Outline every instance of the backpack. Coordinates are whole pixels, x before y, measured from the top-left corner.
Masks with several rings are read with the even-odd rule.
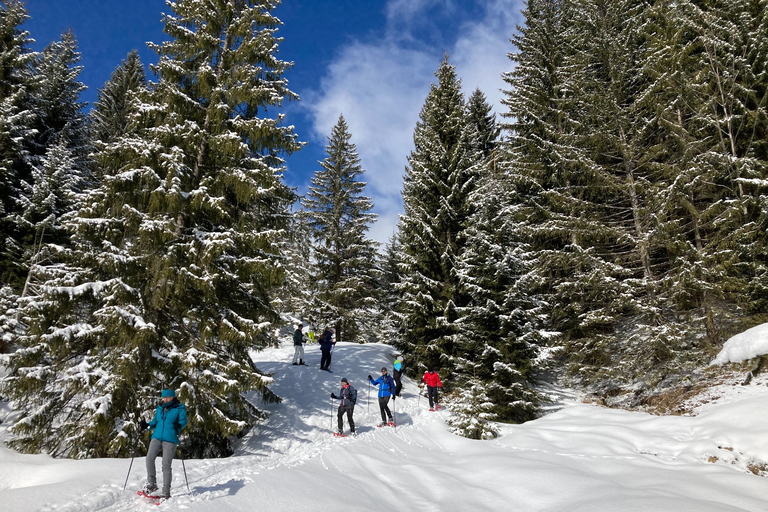
[[[352,403],[353,405],[356,404],[357,396],[357,391],[350,384],[347,389],[347,394],[349,399]]]

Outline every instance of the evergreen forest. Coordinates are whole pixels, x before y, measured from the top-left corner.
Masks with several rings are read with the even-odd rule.
[[[332,327],[337,342],[387,342],[417,381],[429,367],[439,372],[452,411],[451,430],[468,438],[494,438],[494,422],[523,422],[537,417],[548,400],[542,382],[578,387],[605,404],[673,413],[661,405],[670,394],[684,393],[717,374],[709,363],[731,335],[768,320],[768,0],[527,0],[519,27],[509,27],[508,68],[499,117],[480,88],[467,93],[448,54],[436,59],[434,77],[413,130],[413,148],[403,148],[402,216],[386,245],[369,238],[376,216],[352,130],[340,111],[305,195],[285,184],[286,158],[303,147],[302,136],[285,122],[284,103],[299,101],[285,77],[292,64],[279,58],[279,2],[250,0],[177,0],[163,20],[168,41],[151,45],[158,63],[146,67],[134,50],[118,64],[91,107],[82,102],[81,58],[75,33],[69,31],[37,53],[23,24],[30,16],[21,0],[1,0],[0,7],[0,359],[5,368],[0,394],[18,410],[13,449],[70,458],[131,457],[142,439],[137,420],[150,411],[160,388],[173,388],[188,409],[186,452],[195,457],[228,457],[236,440],[265,418],[257,401],[280,401],[248,352],[275,345],[300,321],[318,331]]]

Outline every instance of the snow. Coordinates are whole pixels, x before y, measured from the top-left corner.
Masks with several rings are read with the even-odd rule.
[[[366,377],[394,360],[394,348],[380,344],[337,344],[333,353],[332,374],[319,370],[319,346],[306,345],[306,366],[292,366],[293,346],[287,337],[282,346],[252,354],[260,370],[275,374],[271,389],[284,399],[280,404],[258,404],[272,416],[244,437],[234,456],[224,459],[184,460],[190,491],[186,489],[181,461],[174,461],[173,499],[156,507],[135,495],[145,478],[144,458],[128,459],[58,460],[45,455],[25,455],[0,447],[0,503],[9,511],[127,511],[144,510],[247,511],[343,510],[348,511],[498,511],[502,510],[592,512],[668,511],[691,512],[766,511],[768,479],[749,473],[749,467],[768,461],[768,437],[764,433],[768,418],[768,377],[759,374],[749,386],[719,385],[695,410],[695,415],[658,417],[643,413],[608,409],[580,402],[577,396],[561,394],[561,403],[546,416],[522,425],[499,425],[500,437],[491,441],[474,441],[450,434],[445,422],[450,412],[427,412],[425,398],[419,397],[416,383],[404,378],[403,397],[396,402],[397,428],[376,428],[379,417],[375,391],[367,385]],[[329,393],[338,393],[342,376],[358,389],[357,437],[336,438],[331,435],[336,406]],[[5,403],[0,411],[0,436],[6,440],[14,415]],[[122,489],[130,465],[127,490]]]
[[[712,362],[713,365],[722,365],[728,363],[737,363],[763,355],[768,354],[768,322],[749,329],[732,337],[726,341],[720,352]]]

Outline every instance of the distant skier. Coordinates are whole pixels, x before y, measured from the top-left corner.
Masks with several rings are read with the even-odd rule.
[[[332,348],[335,344],[332,333],[330,329],[326,327],[321,337],[319,342],[322,355],[321,356],[320,370],[330,371],[331,357],[331,352]]]
[[[395,390],[395,383],[391,376],[388,375],[386,368],[381,369],[382,376],[373,381],[371,374],[367,376],[371,383],[379,387],[378,392],[378,398],[382,421],[378,426],[384,426],[388,424],[394,426],[394,422],[388,403]]]
[[[395,394],[394,392],[395,397],[400,397],[402,386],[401,375],[402,377],[402,362],[399,358],[395,360],[393,367],[394,367],[392,376],[395,383]],[[393,399],[394,402],[394,396]]]
[[[442,384],[437,373],[430,367],[421,380],[426,383],[427,387],[430,411],[441,408],[438,401],[438,388],[442,388]]]
[[[353,418],[354,408],[357,397],[357,391],[351,386],[346,378],[342,378],[341,381],[342,386],[338,397],[335,393],[331,393],[331,398],[341,400],[338,410],[337,416],[338,418],[338,431],[334,434],[338,436],[343,436],[343,415],[346,413],[352,436],[355,435],[355,427]]]
[[[302,331],[302,324],[297,324],[297,327],[293,335],[293,340],[295,351],[292,365],[303,365],[304,350],[303,345],[304,341]],[[297,364],[297,360],[299,361]]]
[[[175,390],[166,389],[161,392],[162,403],[157,406],[153,419],[148,423],[142,418],[139,423],[139,427],[143,430],[154,430],[151,439],[146,458],[147,476],[147,482],[143,489],[144,493],[150,495],[158,489],[157,485],[155,460],[161,450],[162,452],[163,487],[161,496],[165,498],[170,497],[170,489],[172,478],[172,461],[179,441],[178,437],[179,433],[187,424],[186,408],[176,397]]]

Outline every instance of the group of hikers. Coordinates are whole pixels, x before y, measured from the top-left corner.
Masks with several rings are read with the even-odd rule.
[[[311,343],[315,341],[314,331],[310,329],[307,334],[306,339],[303,330],[303,326],[297,323],[297,327],[293,334],[294,354],[292,365],[305,365],[304,360],[304,350],[303,345],[307,342]],[[335,344],[332,331],[327,327],[318,340],[322,354],[320,368],[321,370],[330,371],[331,357],[332,349]]]
[[[152,430],[152,434],[146,458],[147,481],[141,492],[146,496],[156,498],[169,498],[172,478],[172,463],[179,440],[179,434],[187,425],[186,407],[177,399],[174,389],[164,389],[161,393],[161,402],[157,407],[153,418],[149,423],[142,419],[138,423],[140,430]],[[392,376],[385,367],[381,367],[381,376],[375,379],[368,374],[369,383],[377,387],[381,421],[378,426],[395,426],[395,421],[388,403],[401,396],[403,367],[403,362],[399,358],[394,362]],[[342,377],[340,394],[332,393],[330,398],[341,401],[337,411],[338,429],[333,435],[344,436],[343,416],[346,416],[352,435],[356,435],[353,413],[357,398],[357,392],[347,379]],[[426,383],[430,412],[439,409],[438,388],[443,388],[438,374],[430,367],[420,381]],[[319,339],[321,354],[320,370],[330,371],[332,349],[335,344],[331,330],[327,327]],[[304,365],[304,338],[301,324],[297,324],[293,337],[295,349],[292,365]],[[158,491],[155,460],[162,451],[163,488],[159,496],[152,495]]]
[[[381,367],[381,376],[374,380],[371,374],[367,376],[368,382],[378,388],[378,401],[381,419],[377,426],[396,426],[394,417],[389,407],[390,400],[394,403],[395,399],[401,396],[402,384],[401,378],[403,371],[401,359],[397,359],[393,365],[393,375],[389,375],[386,367]],[[346,415],[352,436],[356,435],[353,413],[357,398],[357,392],[350,384],[346,378],[341,378],[341,389],[339,395],[331,392],[331,398],[341,400],[337,414],[338,430],[333,434],[344,437],[343,417]],[[438,374],[430,367],[422,378],[422,382],[426,383],[429,402],[429,410],[434,411],[440,408],[438,400],[438,388],[443,388]]]

